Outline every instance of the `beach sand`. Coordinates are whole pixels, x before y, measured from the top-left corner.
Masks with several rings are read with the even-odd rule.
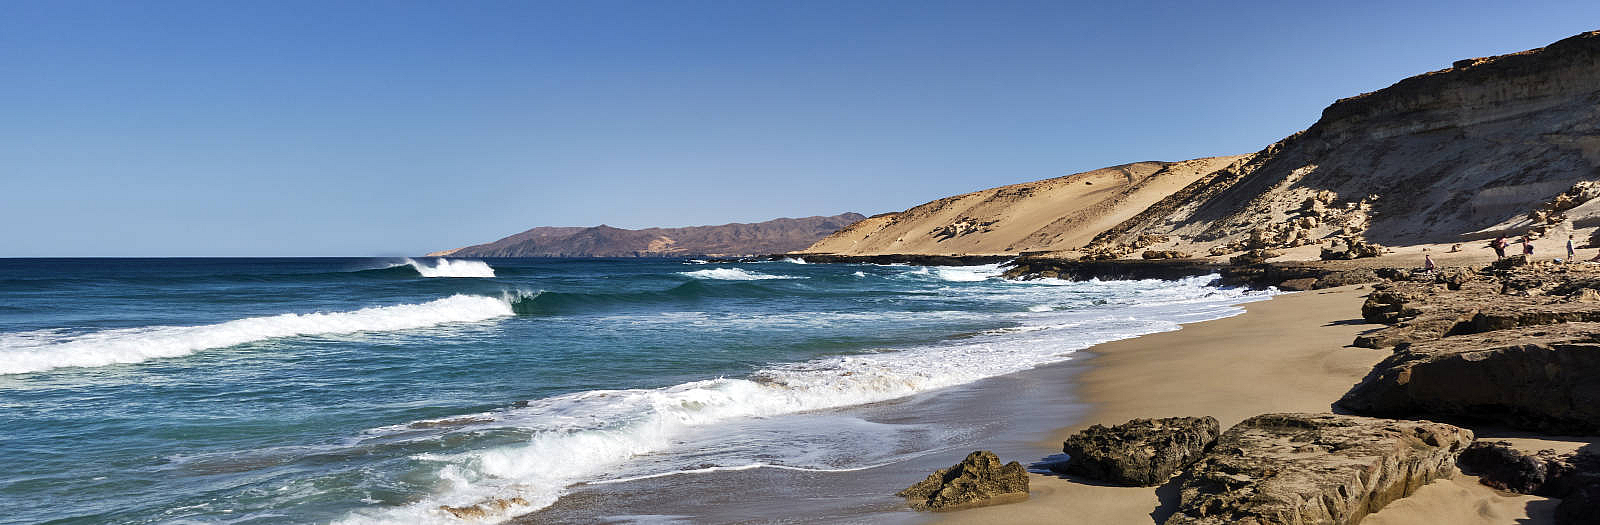
[[[1359,318],[1366,285],[1280,295],[1269,301],[1246,304],[1246,315],[1188,325],[1179,330],[1094,346],[1084,371],[1076,379],[1078,397],[1090,406],[1088,416],[1070,427],[1057,429],[1041,445],[1059,450],[1060,442],[1072,433],[1094,424],[1119,424],[1138,417],[1215,416],[1224,429],[1248,417],[1268,412],[1323,412],[1390,352],[1347,346],[1359,332],[1375,327]],[[938,523],[969,524],[1016,523],[1087,524],[1161,523],[1177,505],[1177,483],[1155,488],[1118,487],[1034,473],[1031,477],[1031,498],[1024,502],[936,515]],[[1478,483],[1474,477],[1459,473],[1454,479],[1438,481],[1368,517],[1363,524],[1515,524],[1548,523],[1556,501],[1540,497],[1499,493]],[[1570,448],[1574,444],[1533,437],[1519,441],[1519,448]]]

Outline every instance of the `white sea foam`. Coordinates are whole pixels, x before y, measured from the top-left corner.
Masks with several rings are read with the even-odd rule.
[[[1000,264],[991,264],[987,265],[954,267],[935,267],[937,277],[945,281],[960,282],[977,282],[999,277],[1004,271]]]
[[[785,258],[781,261],[796,264],[809,264],[803,258],[799,257],[795,257],[791,258]]]
[[[685,272],[678,272],[679,274],[699,279],[726,280],[760,280],[783,279],[799,279],[803,277],[774,275],[748,271],[737,268],[714,268],[710,269]]]
[[[433,266],[428,266],[426,263],[407,258],[404,264],[411,266],[423,277],[445,277],[478,278],[495,277],[493,268],[479,260],[437,258]]]
[[[992,293],[1029,301],[1082,288],[1086,293],[1136,296],[1159,304],[1016,314],[1020,326],[930,345],[860,355],[842,356],[770,367],[745,378],[716,378],[655,389],[585,391],[532,401],[522,407],[465,417],[489,419],[456,431],[469,432],[502,426],[530,433],[526,442],[455,453],[417,455],[426,472],[412,473],[437,479],[437,492],[409,506],[364,508],[345,517],[344,523],[450,523],[454,518],[437,509],[441,505],[471,505],[485,501],[521,498],[529,503],[494,511],[498,506],[484,505],[496,521],[550,505],[572,484],[756,468],[854,468],[860,465],[822,465],[733,459],[721,464],[692,463],[620,476],[617,472],[643,455],[658,456],[693,435],[717,434],[715,425],[751,418],[764,418],[882,401],[1011,373],[1066,359],[1074,352],[1098,343],[1178,328],[1179,323],[1224,317],[1242,312],[1235,304],[1267,297],[1264,293],[1210,288],[1213,278],[1174,281],[1081,282],[1062,285],[999,282]]]
[[[425,303],[372,307],[352,311],[280,315],[239,319],[211,325],[189,326],[159,326],[107,330],[71,335],[56,331],[44,331],[7,334],[0,338],[0,375],[36,372],[65,367],[92,367],[123,363],[137,363],[152,359],[183,356],[199,351],[282,337],[414,329],[449,323],[480,321],[513,314],[510,298],[463,295],[459,294]]]

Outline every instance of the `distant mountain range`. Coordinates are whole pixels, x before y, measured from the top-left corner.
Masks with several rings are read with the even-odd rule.
[[[766,255],[799,250],[865,217],[857,213],[846,213],[833,216],[816,216],[801,218],[781,218],[759,223],[734,223],[722,225],[631,230],[604,225],[589,227],[538,227],[488,243],[430,253],[429,256],[496,257],[674,257]]]

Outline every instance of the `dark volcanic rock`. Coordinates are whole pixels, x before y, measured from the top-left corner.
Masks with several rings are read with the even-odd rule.
[[[1003,465],[994,453],[987,451],[975,451],[967,456],[963,461],[949,468],[939,470],[921,481],[901,491],[896,495],[905,497],[912,509],[942,511],[1013,502],[1025,500],[1028,494],[1028,482],[1027,473],[1020,463],[1014,461]]]
[[[1480,483],[1494,488],[1525,494],[1541,494],[1553,470],[1551,465],[1556,459],[1553,452],[1548,455],[1526,455],[1512,447],[1509,442],[1476,441],[1459,456],[1458,463],[1463,471],[1480,477]]]
[[[1394,354],[1377,365],[1371,374],[1339,400],[1338,405],[1359,414],[1400,417],[1428,414],[1497,422],[1524,429],[1556,433],[1592,433],[1600,431],[1600,371],[1600,323],[1568,323],[1454,336],[1397,346]]]
[[[1563,525],[1600,524],[1600,456],[1580,450],[1576,453],[1559,455],[1550,449],[1527,455],[1507,442],[1475,442],[1460,457],[1459,462],[1464,471],[1479,476],[1482,484],[1499,489],[1562,499],[1555,512],[1556,523]]]
[[[1068,438],[1063,445],[1063,451],[1071,457],[1065,467],[1066,472],[1098,480],[1137,486],[1159,486],[1198,458],[1219,435],[1217,419],[1207,416],[1154,419],[1137,419],[1112,427],[1094,425]]]
[[[1473,439],[1471,431],[1448,425],[1422,421],[1400,421],[1328,414],[1268,414],[1250,418],[1223,433],[1207,454],[1182,477],[1178,510],[1163,523],[1168,525],[1277,524],[1354,524],[1392,501],[1410,495],[1429,481],[1454,475],[1456,457]]]

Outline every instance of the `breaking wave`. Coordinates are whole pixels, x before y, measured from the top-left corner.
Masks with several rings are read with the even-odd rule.
[[[685,272],[678,272],[679,274],[699,279],[730,280],[760,280],[783,279],[800,279],[804,277],[773,275],[748,271],[737,268],[714,268],[710,269]]]
[[[677,474],[767,468],[834,470],[843,465],[740,463],[729,465],[688,464],[632,475],[619,473],[631,460],[669,450],[687,435],[710,426],[748,418],[761,418],[878,402],[1019,371],[1067,359],[1073,352],[1099,343],[1178,328],[1179,323],[1226,317],[1243,311],[1234,305],[1269,296],[1265,293],[1211,288],[1213,278],[1115,283],[1085,282],[1062,286],[1158,293],[1162,304],[1103,310],[1031,314],[1022,326],[939,343],[868,354],[841,356],[767,367],[744,378],[716,378],[651,389],[590,390],[530,401],[509,409],[454,418],[467,423],[452,432],[479,433],[499,429],[527,436],[513,443],[447,454],[425,453],[412,456],[419,466],[404,477],[438,479],[434,495],[409,505],[360,509],[345,517],[341,523],[451,523],[454,519],[439,506],[479,506],[493,522],[553,504],[574,482],[604,483]],[[413,424],[374,429],[374,433],[415,431]],[[1055,288],[1059,285],[1017,284],[1024,290]]]
[[[95,367],[115,364],[138,363],[152,359],[184,356],[200,351],[277,338],[298,336],[415,329],[456,322],[472,322],[513,315],[513,298],[459,294],[425,303],[363,308],[355,311],[279,315],[239,319],[211,325],[189,326],[159,326],[105,330],[73,335],[54,330],[7,334],[0,341],[0,375],[38,372],[67,367]]]
[[[437,258],[433,266],[429,266],[422,262],[407,258],[404,263],[417,271],[422,277],[485,278],[495,276],[494,269],[482,261],[474,260]]]

